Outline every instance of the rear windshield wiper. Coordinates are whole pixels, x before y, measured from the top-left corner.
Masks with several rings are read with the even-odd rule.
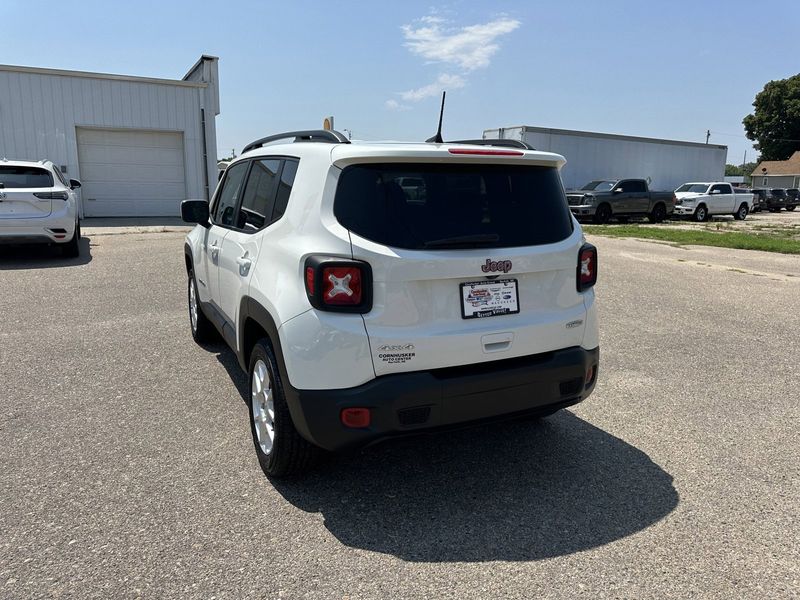
[[[494,243],[500,240],[500,235],[491,233],[489,234],[478,234],[452,237],[429,241],[424,243],[425,248],[459,247],[467,245]]]

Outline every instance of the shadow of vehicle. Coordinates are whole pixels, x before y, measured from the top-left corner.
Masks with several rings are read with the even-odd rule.
[[[40,269],[76,266],[88,264],[92,259],[90,238],[84,235],[80,240],[80,252],[78,257],[70,258],[62,256],[62,249],[54,245],[0,245],[0,270]]]
[[[320,512],[330,533],[347,546],[393,555],[405,560],[430,562],[529,561],[565,555],[607,544],[647,528],[673,511],[680,500],[669,475],[639,449],[564,410],[540,422],[512,422],[390,441],[353,453],[329,456],[316,470],[299,480],[273,481],[272,485],[288,501],[305,512]],[[243,400],[248,403],[248,382],[230,349],[214,346],[218,359],[229,372]]]

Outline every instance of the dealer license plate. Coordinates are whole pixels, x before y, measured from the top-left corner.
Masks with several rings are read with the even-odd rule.
[[[488,281],[460,283],[462,302],[462,315],[463,319],[481,318],[506,314],[519,313],[519,302],[517,280],[513,279]]]

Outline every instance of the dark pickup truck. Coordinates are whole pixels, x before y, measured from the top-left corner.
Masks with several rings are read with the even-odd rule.
[[[570,210],[578,220],[590,218],[596,223],[603,224],[615,217],[622,221],[630,217],[648,217],[651,222],[661,222],[674,212],[675,204],[675,196],[673,192],[650,192],[646,181],[642,179],[625,179],[621,180],[597,180],[589,182],[579,190],[568,191],[566,195]]]

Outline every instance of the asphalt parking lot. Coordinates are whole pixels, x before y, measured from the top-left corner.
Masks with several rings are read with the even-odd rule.
[[[0,597],[434,598],[637,597],[791,598],[800,591],[800,343],[800,261],[798,257],[714,248],[680,248],[628,239],[592,238],[600,251],[601,374],[595,394],[585,403],[539,423],[514,423],[393,442],[329,460],[305,480],[272,484],[259,469],[250,439],[244,381],[232,353],[220,345],[201,349],[191,341],[186,314],[181,232],[87,236],[82,258],[68,262],[42,250],[27,258],[0,252],[0,390]]]

